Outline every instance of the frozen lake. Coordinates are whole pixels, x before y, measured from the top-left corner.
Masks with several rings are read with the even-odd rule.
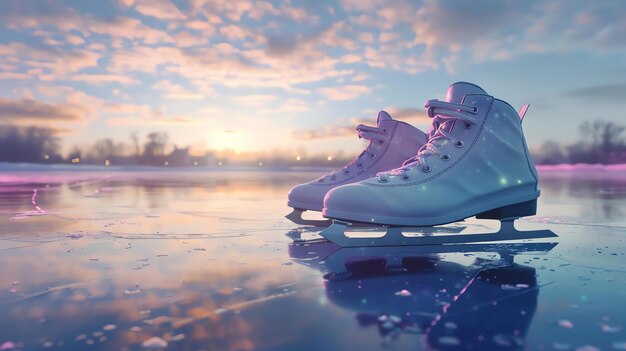
[[[362,249],[341,249],[316,239],[318,230],[299,226],[287,221],[286,193],[292,185],[315,178],[315,172],[52,172],[14,171],[0,173],[0,350],[140,350],[145,349],[196,350],[626,350],[626,172],[622,170],[573,172],[542,171],[538,216],[517,221],[520,229],[551,229],[560,237],[521,244],[479,244],[449,247]],[[493,223],[471,220],[448,227],[450,231],[487,230]]]

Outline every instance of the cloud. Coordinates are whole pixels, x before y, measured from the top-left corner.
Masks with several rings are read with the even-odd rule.
[[[215,26],[209,22],[204,20],[200,20],[194,19],[196,20],[191,20],[186,22],[184,25],[187,28],[191,30],[199,31],[205,36],[212,36],[215,32]]]
[[[27,80],[32,79],[32,76],[28,74],[24,73],[10,72],[0,72],[0,80]]]
[[[143,61],[157,60],[168,67],[160,69],[185,77],[198,87],[206,87],[225,86],[231,88],[279,88],[304,94],[310,91],[296,87],[300,84],[316,82],[329,78],[335,78],[353,74],[352,70],[338,70],[336,67],[338,60],[326,56],[321,52],[316,52],[310,57],[311,53],[299,53],[294,57],[287,58],[268,55],[264,50],[256,49],[248,49],[240,50],[227,43],[222,43],[206,48],[196,48],[173,53],[168,59],[167,54],[156,55],[148,55]],[[145,69],[148,65],[137,60],[137,68]],[[111,60],[116,61],[115,57]]]
[[[180,125],[194,122],[197,124],[198,120],[190,116],[178,115],[167,115],[159,108],[155,108],[147,104],[119,103],[105,103],[101,109],[106,115],[106,123],[111,126],[156,125]]]
[[[71,80],[76,81],[88,83],[94,85],[99,85],[113,83],[117,83],[127,85],[139,84],[140,82],[137,80],[124,75],[112,74],[83,74],[77,75],[72,77]]]
[[[626,96],[626,83],[617,83],[611,84],[600,85],[583,88],[569,90],[564,93],[565,96],[578,99],[582,98],[586,99],[592,103],[595,99],[600,100],[603,102],[607,102],[624,103],[624,99]]]
[[[356,135],[355,127],[340,126],[342,127],[325,127],[317,129],[304,130],[300,131],[293,131],[292,135],[294,139],[299,140],[306,141],[323,139],[340,138]]]
[[[161,66],[172,65],[180,63],[184,63],[185,60],[182,52],[179,48],[171,47],[134,46],[128,49],[113,50],[110,54],[108,71],[119,74],[126,74],[129,72],[140,72],[152,74]]]
[[[310,55],[324,47],[342,48],[345,50],[354,50],[358,47],[355,40],[347,36],[344,32],[348,31],[346,24],[342,22],[335,22],[329,26],[315,29],[317,30],[307,33],[287,33],[281,32],[276,35],[266,35],[267,45],[267,52],[269,55],[281,57],[296,55],[301,55],[305,53]]]
[[[257,38],[257,42],[261,37],[254,34],[254,32],[244,27],[237,25],[230,25],[224,25],[219,28],[219,33],[223,35],[230,40],[243,40],[247,38]]]
[[[42,36],[49,44],[61,45],[67,43],[79,46],[81,37],[74,34],[66,34],[71,31],[79,31],[85,38],[94,33],[109,36],[118,40],[135,40],[150,44],[163,43],[172,43],[173,41],[170,35],[165,32],[146,25],[140,19],[122,16],[114,16],[98,17],[93,15],[81,13],[59,1],[21,0],[23,1],[6,1],[0,2],[0,17],[5,27],[13,29],[39,29],[35,32]],[[64,37],[68,36],[64,42],[58,42],[51,39],[54,32],[41,31],[42,27],[48,29],[53,28]]]
[[[350,125],[342,124],[343,125],[326,126],[321,128],[293,131],[292,135],[295,139],[302,140],[313,140],[352,137],[356,135],[356,126],[360,124],[376,126],[376,118],[349,118]],[[389,107],[385,109],[394,119],[411,124],[419,124],[430,123],[430,119],[424,109],[412,108],[403,108]]]
[[[571,3],[566,1],[554,2],[545,2],[534,0],[522,2],[487,0],[460,3],[453,0],[427,0],[422,3],[398,0],[393,2],[344,0],[342,4],[349,14],[348,21],[355,26],[364,27],[361,32],[374,30],[379,32],[379,45],[366,48],[363,61],[373,68],[390,68],[411,73],[437,68],[442,64],[449,73],[453,73],[458,65],[499,60],[509,60],[520,55],[536,52],[586,50],[590,45],[603,50],[620,50],[626,46],[626,22],[623,17],[626,6],[622,1],[589,2]],[[405,26],[411,28],[411,34],[404,30]],[[410,57],[417,59],[410,63]]]
[[[86,68],[98,67],[98,60],[102,57],[99,53],[83,49],[72,49],[62,50],[57,48],[47,47],[31,47],[13,46],[14,51],[6,53],[20,60],[20,64],[27,67],[36,68],[42,68],[55,75],[63,75],[76,72]]]
[[[154,118],[139,118],[137,117],[131,118],[126,117],[115,117],[107,118],[106,123],[110,126],[145,126],[146,124],[153,125],[177,126],[181,125],[185,125],[191,123],[195,119],[185,116],[156,117]]]
[[[81,15],[76,11],[68,7],[59,1],[20,0],[22,1],[0,1],[0,17],[4,26],[10,28],[32,28],[48,26],[53,26],[63,30],[68,31],[75,28],[75,24],[81,19]]]
[[[162,80],[152,85],[152,88],[156,90],[161,91],[165,97],[169,99],[180,100],[198,100],[203,98],[203,95],[189,90],[178,84],[175,84],[168,80]]]
[[[173,3],[168,0],[136,0],[135,10],[138,12],[146,16],[154,17],[158,19],[163,20],[184,19],[185,17],[180,11]]]
[[[175,43],[180,47],[185,48],[183,47],[200,46],[206,45],[210,42],[206,37],[202,36],[196,35],[188,31],[182,31],[177,33],[173,36]]]
[[[385,110],[395,119],[410,123],[430,123],[431,120],[426,111],[426,110],[418,108],[402,108],[390,107]]]
[[[66,41],[67,42],[71,44],[71,45],[78,46],[85,44],[85,40],[80,36],[71,34],[68,34],[65,39]]]
[[[29,122],[44,121],[49,122],[60,121],[64,122],[81,120],[83,117],[76,107],[68,104],[54,104],[46,103],[31,99],[9,100],[11,99],[0,98],[0,121],[7,122]]]
[[[462,47],[488,37],[499,36],[508,31],[513,32],[524,24],[526,18],[524,14],[532,6],[533,2],[516,3],[518,2],[485,0],[474,2],[460,2],[449,0],[438,1],[428,0],[418,9],[413,27],[416,35],[415,42],[434,46],[444,46],[453,51],[458,50]]]
[[[240,0],[235,1],[229,0],[185,0],[188,6],[192,15],[201,13],[214,22],[219,23],[223,22],[223,19],[234,22],[240,22],[246,14],[250,19],[258,21],[269,16],[286,18],[295,21],[302,22],[315,17],[303,8],[296,7],[286,4],[276,6],[268,1],[262,1]]]
[[[283,102],[277,109],[278,112],[289,113],[296,113],[309,111],[309,107],[306,102],[300,99],[295,98],[291,98]]]
[[[370,44],[373,42],[374,42],[374,35],[371,33],[367,32],[363,32],[358,34],[358,39],[362,42],[364,42]]]
[[[346,85],[344,86],[332,87],[320,88],[319,91],[329,99],[334,100],[349,100],[368,93],[371,92],[371,88],[363,85]]]
[[[567,2],[554,3],[550,2],[540,3],[536,10],[541,12],[542,16],[537,16],[528,32],[538,41],[545,42],[544,38],[553,38],[558,33],[571,47],[585,47],[591,44],[597,48],[605,50],[623,49],[626,44],[626,24],[624,17],[626,6],[623,1],[603,1],[601,2],[584,2],[577,6],[572,6]]]
[[[344,9],[350,11],[368,11],[366,12],[372,11],[378,8],[381,2],[377,0],[342,0],[342,4]]]
[[[288,114],[299,113],[309,111],[309,106],[304,100],[297,98],[292,98],[284,99],[277,95],[261,94],[255,94],[251,95],[230,96],[230,100],[237,106],[244,106],[254,108],[255,115],[260,116],[275,116],[283,114]],[[201,109],[202,112],[210,114],[220,114],[222,115],[229,112],[222,111],[218,108],[213,107]]]
[[[253,95],[247,95],[233,96],[229,99],[238,105],[252,106],[255,107],[265,106],[277,100],[279,98],[275,95],[259,94]]]
[[[105,20],[84,20],[84,22],[77,25],[79,30],[88,31],[103,35],[107,35],[118,41],[125,41],[129,40],[138,41],[145,44],[153,44],[174,43],[173,38],[166,32],[152,27],[145,24],[140,20],[135,18],[122,16],[118,16],[111,19]]]
[[[149,105],[143,104],[112,103],[108,103],[104,106],[103,110],[108,113],[114,115],[123,115],[136,116],[144,118],[148,118],[153,115],[157,115],[160,113],[157,111],[153,111]]]

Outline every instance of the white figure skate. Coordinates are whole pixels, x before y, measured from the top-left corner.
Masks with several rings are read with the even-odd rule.
[[[302,213],[307,210],[322,211],[324,197],[328,191],[335,187],[367,179],[373,177],[380,172],[394,169],[401,166],[406,159],[414,155],[427,141],[427,135],[418,129],[406,123],[392,119],[388,113],[382,111],[378,114],[376,127],[360,125],[356,128],[359,138],[368,139],[369,144],[355,159],[340,170],[333,172],[311,182],[298,185],[291,189],[288,196],[288,205],[295,209],[285,217],[297,224],[320,226],[326,226],[330,225],[330,220],[306,220],[302,218]]]
[[[537,173],[529,154],[521,128],[521,119],[513,108],[504,101],[495,99],[478,86],[467,83],[455,83],[448,89],[446,101],[431,100],[426,103],[429,115],[433,120],[428,143],[423,146],[416,156],[406,161],[404,166],[364,181],[335,188],[328,193],[324,202],[323,216],[335,219],[333,225],[320,233],[325,238],[343,246],[360,246],[423,245],[511,240],[552,237],[557,235],[548,230],[520,232],[514,228],[513,221],[517,218],[536,214],[536,200],[539,196]],[[402,234],[402,226],[432,226],[459,221],[475,216],[479,219],[497,219],[501,221],[501,228],[497,233],[489,234],[455,235],[441,236],[429,235],[408,237]],[[348,238],[345,234],[346,227],[354,222],[374,223],[387,226],[387,234],[381,238]]]

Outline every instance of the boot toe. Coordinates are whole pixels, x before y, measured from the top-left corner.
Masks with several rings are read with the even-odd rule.
[[[311,185],[312,184],[304,183],[306,184],[301,184],[294,187],[289,191],[288,198],[288,205],[292,207],[308,210],[321,211],[323,206],[323,201],[326,190],[324,187]]]
[[[337,218],[351,220],[356,218],[351,218],[350,214],[368,215],[381,212],[381,206],[385,206],[381,202],[380,194],[372,187],[357,183],[342,186],[335,188],[328,192],[324,200],[324,213],[333,218]]]

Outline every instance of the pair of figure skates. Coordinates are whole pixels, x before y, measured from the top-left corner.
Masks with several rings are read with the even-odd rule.
[[[416,245],[539,238],[557,236],[549,230],[518,232],[512,224],[516,218],[535,215],[537,199],[540,195],[537,172],[529,154],[521,126],[527,105],[519,113],[506,102],[488,95],[482,88],[470,83],[459,82],[449,86],[445,101],[429,100],[424,104],[433,123],[427,134],[406,123],[392,119],[384,110],[379,113],[376,127],[361,125],[357,127],[359,137],[369,140],[368,146],[349,164],[316,180],[293,187],[288,196],[288,205],[295,210],[286,217],[299,224],[323,225],[328,223],[304,220],[301,216],[304,210],[321,211],[325,217],[332,219],[332,225],[319,234],[341,246]],[[460,221],[473,216],[479,219],[494,219],[502,221],[498,233],[446,236],[433,235],[407,236],[402,234],[402,227],[430,227]],[[383,238],[349,238],[344,231],[351,225],[384,225],[388,231]]]

